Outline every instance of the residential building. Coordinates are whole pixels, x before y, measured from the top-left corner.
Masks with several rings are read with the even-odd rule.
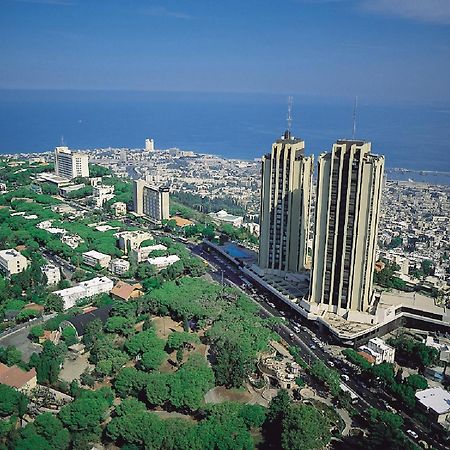
[[[434,422],[444,425],[450,426],[450,402],[450,393],[441,387],[434,388],[431,388],[416,392],[415,396],[420,408],[429,414]]]
[[[5,250],[0,250],[0,271],[8,277],[15,274],[19,273],[27,269],[29,263],[27,259],[19,252],[15,249],[9,249]]]
[[[66,289],[55,291],[54,294],[59,296],[63,299],[64,305],[64,309],[68,309],[75,305],[78,300],[100,294],[110,292],[114,285],[113,281],[106,277],[98,277],[82,282],[75,286]]]
[[[116,275],[122,275],[126,273],[130,268],[130,262],[124,259],[123,259],[115,258],[117,259],[112,259],[109,264],[109,268],[110,272]]]
[[[57,284],[61,279],[61,275],[59,267],[53,264],[48,263],[41,268],[42,272],[45,276],[47,281],[46,284],[49,285]]]
[[[142,242],[153,239],[152,234],[148,232],[139,230],[137,231],[126,231],[117,233],[114,235],[118,240],[118,245],[121,250],[126,254],[132,250],[138,249]]]
[[[102,208],[107,201],[113,198],[114,198],[114,186],[102,185],[98,185],[93,187],[93,199],[94,205],[98,208]]]
[[[116,202],[111,205],[112,212],[113,211],[116,216],[122,216],[127,214],[127,210],[126,203],[122,202]]]
[[[83,262],[87,265],[94,267],[98,265],[103,268],[107,267],[111,260],[111,256],[102,253],[95,250],[91,250],[82,254]]]
[[[167,250],[167,247],[161,244],[157,244],[153,245],[139,248],[131,251],[130,254],[130,259],[135,262],[138,263],[142,262],[142,261],[146,260],[153,251],[163,251]]]
[[[128,301],[126,300],[137,298],[143,295],[142,286],[138,284],[131,285],[122,281],[118,281],[110,293],[112,297],[121,300]]]
[[[384,362],[390,363],[394,363],[395,357],[395,349],[387,344],[380,338],[376,337],[369,340],[367,345],[361,346],[360,350],[365,352],[371,355],[374,359],[374,364],[380,364]]]
[[[37,384],[36,369],[34,368],[28,371],[22,369],[15,365],[10,367],[0,362],[0,383],[11,387],[23,392],[28,392],[35,388]]]
[[[134,180],[133,198],[134,210],[138,215],[142,215],[149,219],[154,225],[160,225],[163,220],[169,220],[169,187],[155,187],[143,180]]]
[[[107,305],[102,307],[94,309],[86,313],[77,315],[60,323],[60,331],[67,327],[71,327],[75,330],[77,338],[79,339],[83,336],[85,331],[88,324],[95,320],[100,320],[104,325],[109,317],[113,305]]]
[[[260,210],[260,247],[258,264],[261,270],[280,275],[287,272],[299,272],[310,268],[308,253],[308,236],[310,220],[311,193],[313,164],[313,156],[304,156],[304,141],[291,135],[290,131],[286,131],[284,135],[273,144],[271,153],[266,155],[262,159],[262,180]]]
[[[87,154],[77,152],[73,152],[66,147],[55,147],[55,171],[56,175],[70,179],[78,177],[82,177],[89,178],[89,165],[88,167],[89,158]]]
[[[167,255],[169,256],[165,256],[150,258],[147,259],[148,263],[155,266],[158,270],[168,267],[173,264],[180,260],[180,258],[176,255]]]
[[[243,222],[243,217],[241,216],[237,216],[230,214],[229,215],[227,211],[223,210],[222,210],[215,213],[213,212],[209,213],[209,215],[213,221],[218,223],[225,224],[229,224],[233,226],[238,227],[242,226]]]
[[[148,151],[154,151],[154,140],[152,139],[147,138],[145,141],[145,150]]]
[[[331,152],[320,154],[318,161],[318,168],[313,263],[309,301],[318,305],[321,309],[343,316],[347,313],[347,318],[354,317],[348,311],[367,312],[372,299],[373,290],[372,283],[376,255],[377,233],[380,214],[380,203],[383,179],[384,157],[371,154],[371,143],[357,140],[338,140],[333,146]]]

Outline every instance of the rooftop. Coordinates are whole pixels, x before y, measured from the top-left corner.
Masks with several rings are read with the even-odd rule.
[[[83,253],[83,256],[92,257],[90,258],[98,259],[102,259],[106,257],[110,257],[108,256],[110,255],[104,254],[95,250],[93,250]]]
[[[431,388],[416,392],[415,396],[418,401],[428,409],[432,409],[434,411],[438,414],[444,414],[450,411],[450,392],[447,391],[440,387],[435,388]]]
[[[6,250],[1,250],[0,253],[0,257],[1,257],[5,260],[12,260],[16,258],[25,258],[22,254],[15,249],[8,249]]]
[[[0,362],[0,383],[16,388],[21,388],[32,379],[36,376],[36,371],[34,367],[28,372],[23,370],[17,366],[9,367]]]
[[[97,309],[91,312],[86,313],[75,316],[67,320],[73,325],[76,330],[79,336],[83,335],[87,325],[96,319],[98,319],[105,323],[109,316],[109,314],[112,308],[112,305],[107,305]]]

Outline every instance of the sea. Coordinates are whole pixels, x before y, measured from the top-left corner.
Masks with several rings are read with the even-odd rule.
[[[218,154],[225,157],[251,160],[269,152],[273,141],[282,135],[287,126],[287,95],[261,94],[125,91],[0,90],[0,153],[23,153],[48,151],[63,143],[74,149],[87,149],[113,147],[142,148],[146,138],[154,138],[156,148],[177,148],[204,153]],[[372,141],[372,153],[385,155],[387,168],[402,168],[415,172],[393,172],[392,178],[450,184],[450,104],[391,103],[373,102],[360,98],[356,112],[356,138]],[[292,134],[305,139],[306,153],[317,155],[328,150],[337,139],[352,138],[354,109],[353,99],[298,95],[294,97],[292,111]]]

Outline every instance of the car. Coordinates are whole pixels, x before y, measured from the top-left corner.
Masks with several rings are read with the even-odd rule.
[[[296,333],[299,333],[301,331],[299,327],[295,325],[294,324],[293,328]]]
[[[314,350],[315,348],[316,350],[316,346],[313,344],[311,344],[310,347],[310,349]]]
[[[328,363],[330,367],[334,367],[336,365],[331,361],[328,362]]]
[[[343,380],[347,382],[350,380],[349,376],[345,374],[341,375],[342,380]]]
[[[295,335],[293,333],[289,333],[289,337],[292,339],[296,338],[295,337]]]
[[[410,429],[409,428],[406,432],[408,435],[415,439],[419,438],[418,437],[418,434],[412,430]]]

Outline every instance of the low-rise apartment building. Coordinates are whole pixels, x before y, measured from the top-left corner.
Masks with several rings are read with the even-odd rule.
[[[110,292],[114,285],[113,281],[106,277],[97,277],[83,282],[82,282],[75,286],[66,289],[55,291],[54,294],[62,298],[64,303],[64,309],[68,309],[74,306],[78,300],[100,294]]]
[[[109,264],[109,268],[110,272],[116,275],[122,275],[128,271],[130,267],[130,262],[126,260],[116,258],[118,259],[113,259]]]
[[[148,263],[154,266],[159,270],[166,268],[180,260],[180,258],[176,255],[167,255],[169,256],[165,256],[150,258],[147,259]]]
[[[163,251],[167,250],[167,247],[161,244],[157,244],[153,245],[139,248],[131,251],[130,254],[130,259],[137,263],[139,263],[145,261],[153,251]]]
[[[111,256],[102,253],[95,250],[91,250],[82,254],[83,262],[84,263],[89,266],[94,267],[98,265],[103,268],[109,267],[108,266],[111,260]]]
[[[46,278],[46,284],[49,285],[57,284],[61,280],[61,276],[60,269],[58,266],[49,263],[49,264],[44,265],[41,269]]]
[[[27,269],[29,263],[27,259],[19,252],[15,249],[9,249],[5,250],[0,250],[0,271],[8,277],[15,274],[19,273]]]
[[[371,355],[374,359],[374,363],[379,364],[383,362],[394,363],[395,355],[395,349],[385,343],[381,338],[375,337],[368,341],[367,345],[359,347],[361,348],[359,349]]]

